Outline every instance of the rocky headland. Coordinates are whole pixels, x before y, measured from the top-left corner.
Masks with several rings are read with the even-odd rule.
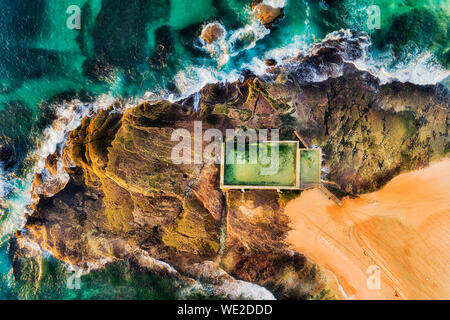
[[[171,151],[176,142],[170,140],[174,129],[184,128],[193,132],[193,121],[202,121],[203,129],[216,128],[222,131],[237,128],[280,128],[280,139],[295,140],[294,129],[311,145],[321,146],[323,153],[323,180],[331,181],[330,190],[339,196],[358,194],[377,190],[400,173],[424,167],[434,161],[448,156],[450,151],[448,93],[440,86],[424,86],[395,82],[383,85],[370,73],[358,70],[349,60],[358,58],[362,53],[359,45],[363,38],[356,36],[348,40],[331,39],[284,65],[271,66],[267,76],[258,77],[246,72],[241,80],[233,83],[207,85],[202,90],[199,106],[190,98],[173,103],[167,101],[147,102],[126,110],[116,105],[84,119],[80,127],[71,132],[63,151],[48,157],[45,171],[35,176],[33,212],[23,230],[13,239],[11,254],[16,278],[21,278],[21,272],[36,256],[27,244],[34,243],[68,264],[94,270],[114,261],[127,260],[143,272],[151,272],[179,279],[185,284],[207,283],[212,285],[211,295],[248,298],[263,297],[306,299],[341,298],[339,291],[331,287],[320,267],[301,253],[291,250],[286,243],[291,221],[283,212],[288,201],[298,196],[300,192],[252,191],[228,191],[226,198],[219,188],[219,166],[209,164],[175,165],[171,160]],[[70,177],[62,181],[58,180],[59,169]],[[252,284],[260,285],[250,290],[241,289]]]

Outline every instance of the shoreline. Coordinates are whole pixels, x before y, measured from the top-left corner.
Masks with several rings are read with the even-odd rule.
[[[336,287],[341,285],[345,294],[354,299],[444,299],[450,297],[449,278],[445,268],[450,260],[448,237],[445,233],[448,228],[448,217],[450,210],[450,159],[444,159],[425,168],[401,174],[394,178],[378,191],[362,195],[356,199],[344,198],[342,207],[337,206],[316,190],[306,191],[298,198],[288,203],[285,212],[291,220],[292,231],[288,234],[287,241],[292,248],[303,253],[320,266],[336,276],[336,281],[331,276],[332,285]],[[366,285],[367,277],[366,270],[371,265],[377,265],[381,270],[381,290],[369,290]]]

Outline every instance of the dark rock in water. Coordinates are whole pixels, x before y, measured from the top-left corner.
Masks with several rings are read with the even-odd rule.
[[[276,66],[277,63],[276,60],[272,59],[266,59],[265,64],[268,66]]]
[[[11,144],[6,144],[8,143],[3,144],[2,145],[0,141],[0,168],[1,168],[6,171],[10,169],[15,165],[16,161],[14,146]]]
[[[46,167],[53,176],[56,176],[58,173],[58,168],[59,154],[55,153],[53,153],[48,156],[46,160]]]
[[[221,38],[222,38],[225,33],[225,32],[224,28],[219,24],[217,23],[213,23],[208,25],[202,30],[201,36],[206,42],[208,44],[215,42]]]
[[[300,54],[292,61],[296,65],[291,71],[299,83],[303,84],[313,82],[319,82],[330,77],[338,77],[343,75],[343,70],[347,62],[358,60],[364,56],[368,43],[368,39],[364,35],[354,32],[341,31],[334,33],[320,43],[314,46],[310,53],[306,55]]]
[[[263,26],[267,28],[271,28],[273,24],[277,22],[278,20],[284,16],[284,12],[283,8],[275,8],[269,5],[264,4],[260,1],[254,1],[252,4],[252,9],[255,15]]]
[[[99,59],[93,60],[87,59],[83,64],[83,70],[86,75],[93,79],[104,79],[112,76],[114,72],[112,65],[108,63],[109,62],[104,59]]]

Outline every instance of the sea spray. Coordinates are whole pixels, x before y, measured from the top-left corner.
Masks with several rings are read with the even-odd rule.
[[[420,85],[433,85],[442,82],[450,75],[450,71],[442,67],[431,52],[427,51],[415,56],[412,60],[407,63],[402,62],[391,67],[388,66],[392,61],[388,54],[385,58],[374,59],[371,55],[367,54],[364,57],[353,62],[358,69],[370,72],[372,74],[378,78],[382,84],[388,83],[394,81],[399,81],[404,83],[408,82]]]
[[[284,8],[286,4],[286,0],[263,0],[262,3],[269,6],[276,8]]]

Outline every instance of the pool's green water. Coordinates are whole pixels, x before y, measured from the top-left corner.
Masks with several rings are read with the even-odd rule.
[[[296,185],[296,167],[297,151],[298,143],[282,143],[273,142],[267,143],[252,144],[257,146],[258,154],[266,147],[268,151],[268,158],[273,160],[270,164],[262,164],[260,160],[255,163],[249,163],[250,144],[246,146],[244,154],[235,148],[229,150],[225,149],[226,156],[225,159],[233,159],[231,163],[225,162],[224,169],[224,184],[232,186],[278,186],[276,187],[288,186],[292,187]],[[278,147],[278,157],[274,156],[272,159],[275,143]],[[275,169],[268,174],[268,171],[264,172],[263,168],[267,169],[271,166]],[[246,159],[246,163],[242,164],[238,163],[239,158]],[[230,158],[227,157],[231,154]]]
[[[321,154],[319,149],[310,149],[306,150],[300,150],[300,186],[305,187],[309,185],[316,185],[320,183],[321,179],[320,175],[321,161]]]

